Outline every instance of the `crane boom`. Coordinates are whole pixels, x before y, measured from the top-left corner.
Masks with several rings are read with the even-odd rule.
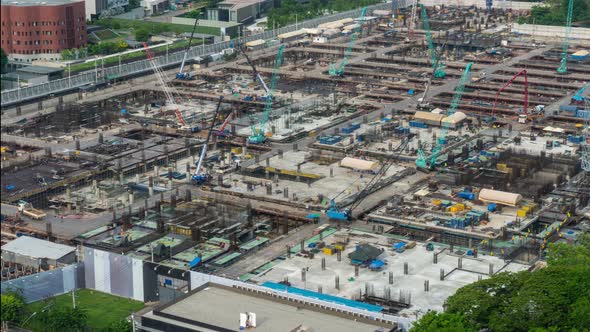
[[[437,159],[440,155],[446,142],[446,137],[450,121],[442,121],[442,131],[440,136],[437,140],[436,144],[433,149],[431,154],[429,164],[427,161],[424,152],[421,147],[419,147],[418,154],[418,158],[415,163],[418,168],[426,169],[427,168],[434,169]],[[456,88],[450,107],[447,112],[447,118],[453,114],[454,114],[460,102],[464,89],[465,85],[469,78],[470,71],[473,64],[472,62],[468,63],[460,80]]]
[[[590,83],[588,83],[581,88],[580,88],[572,98],[572,102],[577,103],[584,103],[584,101],[588,99],[582,95],[586,89],[590,86]]]
[[[251,66],[254,73],[255,80],[259,82],[267,95],[271,92],[261,75],[256,68],[254,64],[250,59],[247,53],[244,49],[242,44],[239,44],[238,47],[243,55],[245,56],[247,63]]]
[[[397,153],[390,155],[386,161],[382,165],[379,171],[356,196],[354,200],[350,203],[350,207],[346,209],[340,209],[335,201],[336,196],[330,200],[330,207],[326,213],[330,220],[339,220],[348,221],[352,216],[352,212],[375,188],[379,182],[385,175],[387,171],[407,146],[412,136],[409,136],[398,145]]]
[[[524,99],[523,97],[524,103],[523,109],[524,115],[528,116],[528,83],[527,70],[523,69],[511,78],[496,94],[492,110],[492,115],[495,115],[495,111],[499,95],[506,88],[517,78],[522,75],[523,77],[524,75]]]
[[[359,26],[355,28],[352,34],[343,58],[338,69],[337,70],[334,63],[330,64],[329,72],[330,76],[341,76],[344,74],[344,70],[346,66],[351,53],[363,24],[363,19],[365,16],[367,9],[366,7],[363,7],[360,14],[359,18]]]
[[[176,75],[177,80],[178,79],[186,79],[190,78],[190,74],[188,73],[183,73],[183,71],[187,57],[189,51],[191,46],[196,27],[198,23],[198,19],[195,19],[195,21],[190,37],[189,42],[186,49],[185,50],[181,64],[179,71]]]
[[[570,39],[572,19],[573,13],[573,8],[574,0],[569,0],[568,3],[566,22],[566,26],[565,35],[562,47],[562,51],[560,65],[557,70],[558,73],[563,74],[567,73],[567,64],[569,44]]]
[[[176,99],[172,91],[168,86],[165,80],[164,74],[156,63],[155,59],[149,50],[149,46],[144,41],[143,45],[147,56],[158,81],[162,88],[166,101],[169,106],[174,107],[174,112],[178,123],[182,126],[187,126],[188,124],[179,109],[176,105]]]
[[[435,78],[445,78],[447,73],[443,70],[444,64],[439,60],[441,59],[437,60],[436,52],[435,50],[431,32],[427,13],[426,8],[422,3],[421,6],[421,14],[423,22],[426,37],[430,54],[431,65],[432,65],[435,72],[434,75]]]
[[[415,26],[416,13],[417,9],[417,0],[413,0],[412,2],[412,6],[410,20],[408,27],[408,38],[412,38]]]
[[[255,123],[251,126],[252,134],[248,139],[249,142],[256,144],[264,142],[266,138],[266,124],[272,110],[273,98],[273,93],[276,87],[278,81],[280,68],[282,64],[283,58],[284,45],[281,45],[278,50],[271,78],[270,87],[267,92],[265,103],[265,108],[263,112],[262,116],[259,122]]]
[[[202,163],[206,156],[209,142],[212,135],[214,124],[215,126],[215,121],[219,112],[220,108],[223,98],[224,97],[220,95],[217,106],[212,119],[207,136],[206,140],[201,151],[199,158],[197,162],[195,172],[192,178],[192,180],[198,184],[201,184],[208,180],[209,177],[200,173],[200,168],[201,170]]]

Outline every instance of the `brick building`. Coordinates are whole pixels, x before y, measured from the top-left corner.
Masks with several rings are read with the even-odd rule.
[[[47,0],[43,1],[31,0],[1,0],[1,40],[0,45],[9,56],[11,60],[26,62],[37,60],[59,60],[61,50],[82,47],[86,45],[87,40],[85,12],[85,1],[69,0]]]

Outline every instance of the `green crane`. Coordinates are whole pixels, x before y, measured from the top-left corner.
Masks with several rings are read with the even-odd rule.
[[[446,137],[450,122],[446,121],[441,123],[442,127],[442,131],[437,140],[437,142],[432,151],[429,162],[428,162],[423,150],[419,146],[418,153],[418,158],[415,163],[418,168],[427,169],[434,169],[436,165],[436,162],[442,151],[446,142]],[[469,78],[470,71],[473,63],[468,63],[462,76],[456,88],[450,107],[447,112],[447,116],[454,114],[460,102],[464,89],[465,85]]]
[[[574,0],[569,0],[568,5],[566,21],[566,29],[565,36],[562,48],[562,51],[560,65],[557,70],[558,73],[563,74],[567,74],[567,63],[568,55],[569,41],[571,32],[571,28],[573,12],[573,8]]]
[[[444,65],[441,61],[437,61],[436,53],[433,42],[428,18],[425,6],[421,3],[421,15],[423,22],[423,26],[427,40],[428,45],[430,54],[431,63],[435,71],[434,76],[436,78],[446,78],[446,73],[443,69]]]
[[[269,89],[266,96],[265,103],[265,107],[261,118],[258,123],[254,123],[251,127],[252,135],[248,139],[249,143],[258,144],[264,142],[266,139],[266,128],[269,117],[272,110],[273,97],[273,93],[276,87],[279,76],[279,71],[283,61],[283,55],[284,45],[281,45],[278,50],[271,78]]]
[[[363,6],[359,19],[359,26],[355,28],[352,34],[351,39],[349,42],[343,58],[338,69],[336,69],[335,63],[330,64],[329,72],[330,76],[341,76],[344,74],[344,70],[347,64],[348,59],[357,39],[363,23],[363,19],[365,16],[367,8]]]

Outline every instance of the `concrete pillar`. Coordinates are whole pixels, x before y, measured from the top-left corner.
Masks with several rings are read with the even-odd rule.
[[[278,152],[279,159],[283,159],[283,150],[281,149],[279,149]]]
[[[306,279],[306,271],[304,267],[301,271],[301,281],[304,281],[305,283]]]
[[[153,181],[153,177],[151,176],[149,177],[148,178],[148,190],[150,198],[152,195],[153,197],[154,191],[153,185],[154,187]],[[147,200],[146,201],[147,203]]]
[[[185,199],[184,197],[185,202],[191,202],[192,200],[192,193],[188,188],[185,192]]]
[[[359,275],[359,265],[355,265],[354,268],[355,266],[355,277],[358,277]]]
[[[122,184],[124,183],[124,176],[123,172],[119,172],[119,183]]]
[[[288,199],[289,197],[288,187],[285,187],[283,190],[283,192],[284,198]]]
[[[494,273],[494,265],[490,263],[489,266],[489,274],[491,277]]]
[[[425,292],[429,292],[429,280],[425,280],[424,283],[424,290]]]
[[[442,282],[445,278],[445,273],[444,269],[440,269],[440,279]]]
[[[394,281],[393,272],[389,272],[389,284],[393,284]]]
[[[272,184],[267,184],[266,187],[266,194],[268,195],[272,195]]]
[[[298,150],[298,145],[299,144],[295,143],[293,145],[293,151],[297,152]]]
[[[339,290],[340,288],[339,281],[339,277],[337,274],[335,277],[335,289]]]
[[[305,245],[304,240],[301,240],[300,244],[301,252],[304,252],[305,250]]]
[[[462,269],[462,257],[458,257],[458,269]]]
[[[337,252],[337,261],[339,262],[341,261],[342,253],[340,250],[338,251]]]
[[[154,166],[154,176],[157,182],[159,182],[160,172],[160,167],[158,166]]]
[[[318,286],[318,293],[322,294],[322,290],[323,292],[322,287],[322,286]]]
[[[128,191],[128,195],[129,205],[133,205],[134,203],[134,195],[133,191]]]
[[[433,264],[437,264],[438,262],[438,257],[437,253],[433,253]]]
[[[104,140],[103,135],[103,133],[99,133],[98,138],[98,143],[101,144],[102,144]]]
[[[16,109],[16,115],[18,116],[22,115],[22,111],[20,106],[17,106]]]
[[[330,177],[333,177],[334,176],[334,172],[333,168],[330,168]]]
[[[266,167],[270,167],[270,158],[266,158],[265,161],[266,163]]]
[[[172,194],[170,199],[170,203],[171,207],[175,208],[177,204],[177,200],[176,195]]]
[[[291,258],[291,247],[289,246],[287,246],[287,257],[290,258]]]
[[[321,269],[324,270],[326,269],[326,264],[325,257],[322,257],[321,264]]]
[[[404,274],[407,275],[409,274],[409,267],[407,262],[404,262]]]
[[[75,142],[75,150],[78,150],[79,152],[80,148],[80,141],[77,139]]]

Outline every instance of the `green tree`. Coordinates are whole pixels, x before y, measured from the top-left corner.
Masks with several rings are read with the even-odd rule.
[[[43,311],[37,314],[37,320],[41,322],[45,326],[47,331],[77,331],[84,330],[87,326],[87,322],[88,316],[86,310],[80,307],[72,308],[71,307],[59,308],[52,306],[51,309]]]
[[[3,324],[10,322],[14,323],[18,323],[23,317],[24,307],[25,305],[23,297],[19,293],[15,292],[6,292],[1,295],[1,320]]]
[[[131,322],[125,319],[111,323],[104,332],[132,332],[133,328]]]
[[[142,28],[137,29],[134,34],[135,38],[138,42],[143,42],[148,41],[149,37],[150,37],[150,33],[148,29],[142,27]]]
[[[418,321],[414,324],[410,331],[411,332],[475,332],[477,331],[461,314],[439,313],[432,311],[426,314]]]
[[[1,47],[0,49],[0,71],[2,71],[3,72],[8,63],[8,57],[4,50]]]
[[[120,23],[115,21],[112,25],[112,28],[116,30],[121,29],[121,25]]]

